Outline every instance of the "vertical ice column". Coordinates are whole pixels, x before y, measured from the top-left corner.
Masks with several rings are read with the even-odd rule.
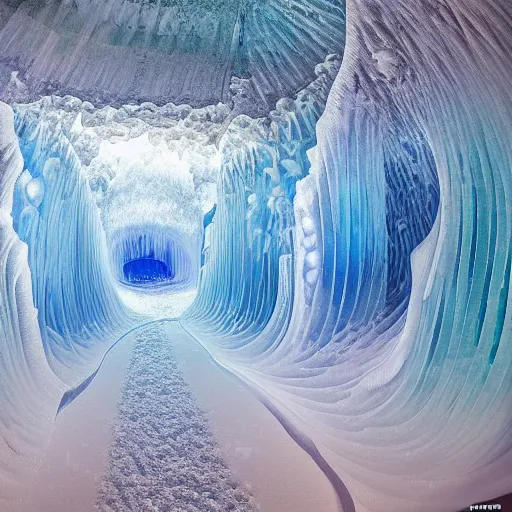
[[[330,55],[314,69],[318,78],[298,93],[296,99],[286,98],[279,100],[267,119],[252,119],[240,115],[232,123],[222,140],[223,164],[219,180],[218,203],[211,235],[210,258],[203,270],[197,301],[185,316],[187,322],[195,323],[196,327],[206,318],[205,329],[227,335],[223,340],[230,346],[247,345],[247,339],[258,334],[270,322],[279,298],[279,276],[286,274],[289,286],[293,275],[294,251],[294,222],[293,202],[297,182],[308,174],[310,164],[306,153],[316,142],[315,125],[323,110],[329,89],[341,62],[338,55]],[[266,351],[261,345],[260,352]]]
[[[371,320],[384,305],[386,296],[387,265],[386,188],[383,151],[379,144],[382,136],[378,127],[373,123],[365,109],[357,104],[357,98],[342,109],[333,109],[326,112],[317,126],[319,142],[313,153],[313,168],[318,196],[318,210],[312,221],[317,230],[321,232],[321,274],[312,306],[315,313],[309,328],[309,338],[322,346],[330,342],[333,336],[341,332],[346,328],[355,329]],[[358,150],[363,147],[372,149],[362,152]]]

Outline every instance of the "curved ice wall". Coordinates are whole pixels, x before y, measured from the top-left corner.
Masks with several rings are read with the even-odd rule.
[[[13,228],[11,214],[15,183],[23,168],[23,162],[14,130],[12,109],[0,102],[0,257],[1,263],[0,280],[2,292],[0,303],[0,340],[2,347],[0,351],[0,400],[1,404],[0,443],[1,460],[0,471],[0,506],[3,499],[21,498],[27,491],[27,486],[43,454],[44,448],[49,441],[57,407],[67,387],[54,373],[47,362],[39,329],[37,310],[33,307],[31,276],[27,261],[27,247],[19,239]]]
[[[277,109],[293,141],[265,136],[266,143],[254,150],[246,134],[224,166],[219,205],[213,228],[214,246],[195,306],[183,323],[225,365],[258,390],[281,419],[313,453],[316,448],[343,481],[351,496],[342,495],[344,510],[455,510],[511,491],[511,299],[509,286],[512,242],[510,165],[512,8],[508,1],[352,1],[347,4],[347,44],[343,62],[317,130],[317,146],[309,153],[310,175],[298,183],[295,199],[287,186],[293,168],[298,180],[306,175],[308,163],[301,151],[314,142],[299,144],[300,124],[290,121],[298,110],[295,102]],[[297,148],[294,159],[280,149]],[[273,135],[283,125],[273,122]]]
[[[27,243],[29,250],[28,259],[31,272],[35,306],[38,312],[44,348],[49,363],[53,370],[63,381],[72,386],[77,384],[96,368],[105,351],[135,320],[117,296],[114,277],[109,264],[105,236],[89,185],[82,172],[81,164],[58,118],[39,117],[33,108],[20,106],[15,108],[15,125],[26,170],[20,175],[15,189],[13,213],[13,224],[20,238]]]
[[[324,108],[328,93],[340,64],[340,57],[333,54],[315,68],[317,78],[307,87],[298,93],[296,99],[285,98],[278,101],[275,110],[270,113],[268,118],[252,119],[246,116],[235,117],[221,141],[222,165],[217,185],[218,204],[212,223],[208,226],[209,256],[205,264],[199,290],[199,297],[186,318],[204,318],[210,327],[227,334],[248,336],[258,334],[271,318],[278,295],[282,291],[279,285],[279,267],[284,265],[290,275],[294,249],[293,230],[294,224],[293,201],[296,191],[296,183],[308,174],[310,165],[305,152],[316,144],[315,126]]]
[[[115,289],[115,280],[109,264],[105,235],[100,222],[99,213],[78,158],[58,120],[43,118],[32,108],[17,107],[14,114],[5,104],[1,111],[2,175],[0,206],[3,212],[3,283],[1,324],[2,328],[1,393],[2,412],[0,482],[0,499],[19,499],[26,495],[29,482],[38,466],[51,434],[57,411],[70,400],[98,367],[105,353],[129,328],[139,324],[142,319],[124,306]]]

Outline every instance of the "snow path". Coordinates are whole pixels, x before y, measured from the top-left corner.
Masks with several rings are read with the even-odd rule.
[[[126,379],[114,429],[114,438],[106,475],[99,493],[97,510],[104,512],[174,512],[225,512],[230,511],[251,512],[258,509],[249,493],[236,479],[221,457],[217,446],[209,429],[207,419],[200,410],[179,370],[164,329],[162,325],[154,324],[138,331],[131,362]]]
[[[4,512],[93,512],[94,508],[100,511],[175,512],[254,511],[258,501],[261,512],[339,512],[339,503],[332,485],[308,454],[300,448],[263,404],[234,376],[217,365],[203,348],[175,320],[144,325],[127,334],[110,351],[88,386],[58,415],[54,432],[41,468],[33,483],[31,495],[21,503],[12,503]],[[247,483],[252,492],[251,504],[243,501],[250,496],[239,482]],[[214,488],[213,499],[201,494],[209,486]]]

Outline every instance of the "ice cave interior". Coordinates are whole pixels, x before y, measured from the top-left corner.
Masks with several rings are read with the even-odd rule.
[[[302,447],[319,463],[335,486],[343,511],[455,511],[512,491],[512,291],[509,286],[512,257],[512,59],[512,6],[509,0],[273,0],[0,0],[0,305],[0,501],[22,496],[49,440],[57,412],[82,392],[110,348],[137,325],[173,318],[224,367],[253,389]]]

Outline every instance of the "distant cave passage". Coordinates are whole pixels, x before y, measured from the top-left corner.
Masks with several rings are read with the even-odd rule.
[[[172,280],[174,277],[174,273],[171,265],[153,257],[141,257],[126,262],[123,267],[123,273],[126,282],[138,285],[159,283]]]
[[[132,286],[149,288],[170,286],[174,287],[178,286],[183,289],[196,285],[200,246],[196,247],[198,243],[192,244],[181,233],[160,227],[154,226],[147,226],[142,233],[139,227],[128,227],[116,233],[109,241],[111,260],[116,278],[121,284]]]

